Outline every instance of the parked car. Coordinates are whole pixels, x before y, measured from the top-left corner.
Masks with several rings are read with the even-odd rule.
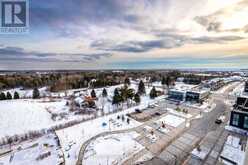
[[[135,109],[135,112],[137,113],[141,113],[143,112],[139,109]]]
[[[221,124],[222,122],[222,120],[218,119],[216,119],[215,122],[217,124]]]
[[[157,116],[160,116],[162,114],[158,112],[155,112],[156,117]]]
[[[225,121],[225,117],[226,116],[222,115],[217,119],[215,121],[216,124],[220,124],[224,122]]]

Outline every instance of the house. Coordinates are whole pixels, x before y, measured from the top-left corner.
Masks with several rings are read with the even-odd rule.
[[[247,95],[244,95],[237,97],[236,102],[234,106],[234,110],[231,111],[230,122],[230,126],[236,127],[243,130],[247,130],[248,132],[248,97]]]
[[[203,101],[204,101],[204,99],[208,97],[210,93],[209,90],[191,90],[193,91],[188,91],[186,92],[186,96],[185,101],[200,103]]]

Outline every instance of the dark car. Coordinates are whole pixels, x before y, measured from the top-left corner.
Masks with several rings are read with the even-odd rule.
[[[155,112],[156,117],[157,116],[160,116],[162,114],[158,112]]]
[[[218,119],[216,119],[215,122],[217,124],[221,124],[222,122],[222,120]]]
[[[135,112],[137,113],[141,113],[143,112],[139,109],[135,109]]]

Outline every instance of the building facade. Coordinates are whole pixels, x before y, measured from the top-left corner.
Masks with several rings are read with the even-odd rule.
[[[169,90],[168,95],[168,99],[178,101],[184,101],[185,100],[185,96],[186,92],[185,91],[173,90]]]
[[[248,82],[245,83],[244,92],[247,92],[248,94]]]
[[[208,97],[209,93],[209,91],[188,91],[186,92],[186,96],[185,100],[191,102],[202,103],[200,102],[204,101],[204,99]]]
[[[237,96],[236,102],[234,106],[234,110],[231,111],[230,122],[229,124],[234,127],[241,128],[239,129],[247,130],[248,132],[248,96],[239,96],[238,98]]]
[[[235,111],[235,110],[231,112],[230,123],[230,125],[241,129],[246,130],[248,131],[248,114],[247,112],[239,111]]]

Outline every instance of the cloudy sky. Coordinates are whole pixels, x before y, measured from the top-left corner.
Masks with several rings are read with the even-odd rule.
[[[173,68],[247,68],[248,64],[248,0],[75,0],[71,1],[67,0],[30,0],[30,32],[27,34],[0,34],[0,69],[150,69]]]

